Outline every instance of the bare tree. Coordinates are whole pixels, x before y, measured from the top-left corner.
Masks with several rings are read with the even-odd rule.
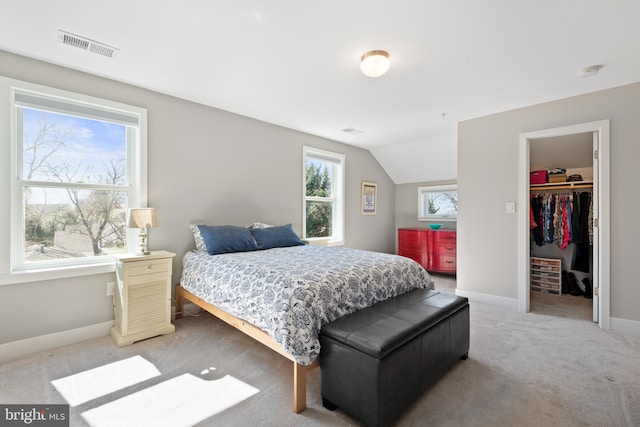
[[[121,184],[125,175],[125,158],[113,159],[104,165],[102,174],[93,177],[91,168],[87,165],[78,164],[73,166],[67,162],[55,160],[55,154],[63,147],[71,147],[70,137],[74,130],[72,126],[64,127],[57,121],[48,120],[47,115],[43,113],[38,119],[38,127],[32,139],[23,143],[23,175],[25,180],[42,179],[70,183],[92,182],[101,185],[114,185]],[[69,200],[75,211],[73,223],[81,228],[81,232],[90,238],[94,256],[102,253],[103,241],[107,235],[115,242],[124,242],[124,230],[122,218],[114,222],[114,211],[124,206],[126,199],[122,192],[114,191],[65,188]],[[27,210],[25,219],[28,226],[25,237],[29,240],[38,241],[38,232],[44,229],[45,216],[52,214],[47,208],[46,191],[44,204],[37,206],[30,203],[31,189],[26,187],[24,197]]]
[[[26,172],[23,177],[27,180],[31,180],[35,173],[43,169],[52,155],[61,147],[70,144],[67,140],[69,135],[73,130],[72,126],[62,130],[57,122],[49,123],[46,117],[43,113],[39,118],[39,124],[38,129],[32,141],[23,141],[23,157],[26,168]]]
[[[67,141],[69,134],[73,131],[73,127],[61,128],[57,122],[50,123],[43,112],[38,119],[38,127],[36,132],[31,140],[23,140],[23,178],[30,181],[36,173],[46,168],[46,165],[51,156],[62,147],[71,144]],[[36,207],[30,203],[32,193],[30,188],[25,188],[23,197],[25,201],[25,239],[34,241],[38,240],[43,221],[46,214],[46,193],[45,196],[45,202],[38,207]]]
[[[113,224],[112,219],[114,211],[124,206],[124,196],[121,192],[106,190],[89,190],[89,195],[83,196],[88,190],[67,187],[66,191],[70,201],[75,208],[81,225],[92,243],[93,255],[101,255],[103,239],[107,233],[116,233],[123,237],[123,231],[120,225]],[[90,168],[72,170],[66,162],[60,165],[52,165],[48,167],[48,175],[54,177],[61,182],[81,182],[89,178]],[[117,158],[104,165],[104,173],[96,178],[99,184],[115,185],[120,184],[125,174],[125,158]]]

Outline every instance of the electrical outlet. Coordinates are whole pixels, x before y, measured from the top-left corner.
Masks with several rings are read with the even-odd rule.
[[[113,296],[114,294],[114,292],[115,282],[108,282],[107,285],[107,296]]]

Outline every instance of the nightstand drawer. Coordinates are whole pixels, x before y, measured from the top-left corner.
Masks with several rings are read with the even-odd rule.
[[[128,269],[128,276],[135,276],[148,274],[161,273],[170,271],[171,261],[166,259],[155,259],[157,260],[142,261],[138,261],[134,263],[127,265]]]

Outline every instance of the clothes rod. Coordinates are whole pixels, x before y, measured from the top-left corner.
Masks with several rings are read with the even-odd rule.
[[[531,185],[530,187],[530,191],[536,191],[559,190],[585,189],[593,189],[593,182],[579,182],[577,181],[575,182],[558,183]]]

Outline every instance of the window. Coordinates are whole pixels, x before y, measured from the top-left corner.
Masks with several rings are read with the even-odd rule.
[[[325,240],[338,243],[344,240],[344,167],[345,159],[344,155],[303,146],[303,186],[304,190],[303,201],[303,238],[310,240]]]
[[[145,110],[65,92],[39,87],[37,92],[30,89],[13,87],[11,91],[12,101],[12,120],[13,162],[12,271],[112,262],[111,254],[127,252],[126,212],[128,207],[140,206],[146,200],[146,159],[142,128],[146,122]]]
[[[423,221],[455,221],[457,217],[458,194],[456,184],[450,185],[428,186],[418,187],[418,203],[419,209],[418,216],[418,220]]]

